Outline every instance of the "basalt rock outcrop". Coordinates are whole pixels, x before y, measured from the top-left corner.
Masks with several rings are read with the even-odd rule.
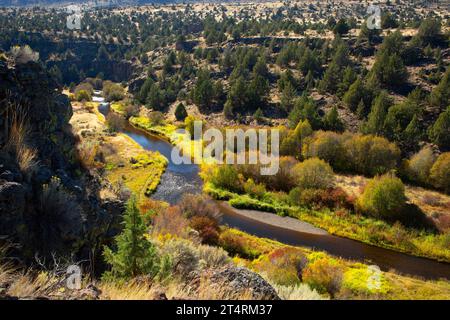
[[[68,256],[75,260],[90,259],[98,253],[98,249],[118,232],[123,203],[118,200],[101,201],[99,197],[100,183],[99,179],[84,171],[78,162],[75,150],[76,138],[72,135],[69,123],[72,113],[70,102],[47,72],[39,63],[31,62],[20,64],[0,60],[0,239],[7,240],[17,245],[16,254],[25,260],[33,259],[37,253],[41,258],[50,257],[54,254]],[[26,130],[21,130],[19,144],[10,143],[14,136],[13,123],[24,123]]]

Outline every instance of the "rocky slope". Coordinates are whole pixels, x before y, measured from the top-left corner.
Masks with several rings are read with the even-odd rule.
[[[98,194],[100,187],[99,180],[86,172],[79,166],[75,151],[76,138],[71,134],[69,122],[72,112],[68,98],[60,93],[60,89],[40,64],[33,62],[16,64],[8,60],[0,61],[0,239],[5,239],[19,245],[18,255],[26,259],[34,259],[35,253],[44,258],[55,254],[69,256],[75,260],[88,259],[92,261],[101,245],[116,233],[123,206],[119,200],[100,201]]]

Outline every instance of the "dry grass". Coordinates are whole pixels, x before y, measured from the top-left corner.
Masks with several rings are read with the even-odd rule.
[[[131,281],[121,285],[116,283],[110,282],[102,282],[99,286],[99,288],[102,292],[100,298],[104,300],[153,300],[158,292],[157,288],[146,282],[141,282]]]
[[[24,110],[21,106],[14,105],[10,113],[7,117],[6,121],[10,123],[7,141],[3,148],[13,154],[21,171],[25,176],[26,178],[30,178],[32,174],[36,171],[39,165],[39,161],[37,159],[37,149],[28,146],[27,139],[30,133],[29,127],[26,121],[26,114]]]
[[[450,215],[450,196],[433,190],[428,190],[418,186],[405,185],[405,193],[410,202],[418,206],[423,212],[429,216],[432,216],[437,214]],[[357,197],[359,196],[368,180],[366,177],[356,175],[352,176],[336,175],[336,184],[343,189],[350,195]]]

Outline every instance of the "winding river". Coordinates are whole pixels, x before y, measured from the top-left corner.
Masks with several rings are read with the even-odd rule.
[[[331,235],[325,232],[301,232],[272,223],[267,223],[250,218],[257,212],[248,211],[249,215],[243,215],[242,211],[229,207],[226,203],[218,202],[218,206],[223,214],[223,223],[253,235],[273,239],[288,244],[308,247],[319,250],[323,250],[334,255],[349,259],[377,265],[380,269],[385,271],[393,269],[400,273],[418,276],[428,279],[434,279],[445,278],[450,280],[450,264],[438,262],[430,259],[417,257],[347,239]],[[199,169],[197,165],[175,165],[171,160],[171,153],[174,146],[165,140],[137,129],[126,123],[122,131],[147,150],[158,151],[168,159],[169,163],[167,168],[161,179],[161,183],[152,197],[174,204],[179,200],[184,193],[200,193],[202,189],[202,181],[198,175]],[[109,104],[104,102],[97,91],[94,101],[100,102],[99,111],[105,115],[109,112]],[[293,219],[276,216],[276,219]]]

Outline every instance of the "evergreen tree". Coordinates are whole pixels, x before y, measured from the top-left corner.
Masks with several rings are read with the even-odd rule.
[[[348,66],[344,69],[342,82],[338,84],[337,96],[341,97],[346,93],[350,86],[354,83],[356,79],[356,75],[352,67]]]
[[[153,79],[149,78],[147,78],[141,87],[137,96],[138,101],[145,105],[147,98],[151,88],[154,84],[154,83]]]
[[[269,72],[266,64],[266,59],[263,57],[265,56],[261,56],[257,61],[254,67],[253,68],[253,77],[260,76],[264,78],[267,78]]]
[[[263,118],[264,116],[262,111],[261,108],[258,108],[255,112],[253,116],[253,117],[258,123],[262,123],[263,122]]]
[[[345,94],[343,98],[344,103],[348,106],[351,111],[356,111],[359,104],[362,100],[364,96],[364,86],[362,81],[360,77],[351,84],[348,90]]]
[[[368,111],[364,103],[363,99],[361,99],[358,104],[356,111],[357,114],[360,119],[365,119],[367,117],[368,113]]]
[[[159,272],[159,258],[157,254],[156,247],[144,236],[147,229],[143,221],[140,213],[137,207],[136,198],[133,196],[127,203],[127,207],[124,216],[124,230],[115,239],[117,250],[113,251],[109,247],[105,247],[103,253],[106,262],[111,266],[111,270],[105,273],[105,278],[128,279],[142,275],[153,277]]]
[[[165,92],[163,91],[156,84],[151,86],[150,90],[146,99],[146,107],[151,108],[156,111],[163,111],[166,106],[166,101]]]
[[[403,145],[412,150],[417,149],[418,145],[418,142],[421,140],[422,136],[422,132],[420,128],[420,123],[418,119],[417,115],[414,115],[412,119],[408,125],[405,129],[402,134],[402,140],[401,140]]]
[[[297,99],[292,110],[289,115],[289,122],[291,127],[295,127],[300,120],[308,120],[308,121],[313,129],[316,130],[320,129],[322,126],[322,120],[319,115],[315,104],[313,100],[304,94],[301,98]]]
[[[429,131],[429,136],[432,142],[436,144],[444,150],[450,150],[450,105],[445,112],[441,113],[438,118]]]
[[[334,27],[333,30],[334,33],[337,34],[342,35],[347,34],[350,28],[349,27],[346,21],[342,18],[341,18]]]
[[[438,85],[431,92],[429,100],[431,105],[438,108],[440,110],[442,110],[450,104],[450,67],[448,67],[444,75]]]
[[[184,121],[184,120],[187,116],[188,115],[186,110],[184,104],[180,102],[177,106],[175,112],[175,116],[178,121]]]
[[[384,124],[388,108],[390,107],[391,101],[389,97],[385,91],[382,91],[378,97],[375,100],[370,113],[367,121],[363,126],[363,132],[367,134],[381,135],[384,130]]]
[[[334,107],[325,115],[324,119],[324,123],[325,129],[338,132],[342,132],[344,129],[344,125],[340,118],[339,117],[336,106],[332,106]]]
[[[296,92],[294,88],[289,81],[285,87],[284,85],[284,90],[282,91],[281,100],[281,107],[285,112],[289,113],[292,109],[294,105],[296,94]]]
[[[209,109],[212,105],[214,93],[213,83],[212,82],[208,71],[204,69],[199,71],[196,85],[194,89],[193,95],[193,99],[196,104],[202,109]]]

